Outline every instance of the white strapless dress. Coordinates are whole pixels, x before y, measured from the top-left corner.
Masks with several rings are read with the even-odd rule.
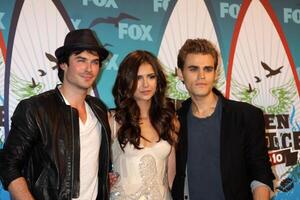
[[[172,199],[170,194],[167,176],[167,167],[168,157],[171,151],[171,146],[166,140],[162,140],[150,147],[146,147],[139,150],[134,148],[134,146],[127,144],[123,152],[120,147],[117,139],[115,139],[112,145],[112,154],[113,170],[119,173],[119,178],[116,184],[111,189],[110,199],[113,200],[168,200]]]

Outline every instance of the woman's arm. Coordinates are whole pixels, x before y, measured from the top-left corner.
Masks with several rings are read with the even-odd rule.
[[[175,148],[176,147],[172,146],[170,156],[169,154],[168,161],[168,179],[169,187],[172,188],[172,185],[175,177],[176,171],[176,163]]]
[[[176,115],[173,120],[174,127],[175,129],[172,135],[172,136],[174,143],[172,146],[171,152],[168,158],[168,179],[169,187],[172,188],[172,186],[176,173],[176,146],[178,142],[178,133],[180,128],[180,124],[178,119]]]

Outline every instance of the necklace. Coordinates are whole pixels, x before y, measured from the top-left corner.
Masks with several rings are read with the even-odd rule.
[[[192,113],[197,117],[201,118],[205,118],[210,117],[214,112],[217,104],[217,100],[219,99],[216,99],[213,103],[207,106],[207,108],[198,110],[195,104],[192,105]]]
[[[212,115],[213,114],[215,110],[215,106],[212,106],[204,110],[196,110],[194,107],[194,110],[192,106],[192,111],[195,116],[202,118],[206,118]]]

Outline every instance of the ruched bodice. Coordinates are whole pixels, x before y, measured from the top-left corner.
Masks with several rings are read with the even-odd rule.
[[[142,149],[135,149],[133,145],[127,144],[123,152],[121,149],[118,141],[116,138],[112,144],[113,164],[113,169],[120,174],[118,181],[111,189],[111,199],[116,200],[161,200],[167,200],[171,199],[167,179],[167,166],[168,158],[171,150],[171,146],[166,140],[161,140],[150,147],[145,147]]]

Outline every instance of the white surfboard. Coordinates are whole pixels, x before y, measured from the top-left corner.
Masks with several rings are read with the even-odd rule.
[[[169,97],[174,99],[183,100],[187,98],[188,94],[184,85],[178,78],[174,76],[177,65],[177,57],[179,50],[186,40],[187,39],[204,38],[212,41],[220,53],[219,45],[215,29],[212,22],[209,12],[204,1],[194,0],[190,1],[179,0],[176,4],[174,8],[170,17],[164,33],[158,55],[158,57],[164,66],[167,73],[168,79],[170,84],[169,93]],[[218,65],[219,73],[219,78],[216,85],[223,93],[225,90],[225,76],[223,64],[221,57],[220,56],[219,67]]]
[[[9,74],[9,103],[9,120],[16,106],[20,100],[54,88],[59,81],[57,74],[56,64],[52,59],[47,58],[46,54],[54,56],[54,53],[57,48],[63,45],[65,36],[70,30],[67,25],[65,20],[53,1],[45,0],[26,0],[24,1],[16,1],[16,8],[21,6],[20,13],[13,12],[18,16],[13,16],[13,18],[18,17],[17,23],[12,25],[15,29],[14,39],[10,40],[14,43],[8,51],[9,52],[8,59],[10,59]]]
[[[298,80],[296,70],[290,55],[284,35],[280,33],[280,28],[279,24],[272,16],[271,5],[265,5],[258,0],[252,1],[245,1],[243,9],[241,8],[237,24],[238,28],[234,31],[237,35],[233,39],[232,44],[236,44],[230,53],[230,59],[228,71],[230,76],[227,83],[229,87],[227,92],[230,98],[250,103],[262,109],[265,114],[281,115],[284,114],[289,114],[289,128],[278,129],[279,125],[274,122],[275,128],[266,132],[275,132],[278,137],[280,150],[286,149],[282,144],[281,137],[282,133],[289,133],[293,131],[299,130],[298,124],[300,120],[300,103],[296,80]],[[283,163],[274,165],[274,173],[278,179],[284,179],[291,166],[287,166]]]
[[[2,112],[1,116],[4,117],[4,86],[5,68],[5,60],[2,52],[2,48],[0,48],[0,108],[1,106],[0,112]],[[3,124],[1,127],[0,125],[0,149],[2,148],[5,138],[4,125],[2,121],[1,124]],[[2,34],[0,34],[0,38],[1,36],[2,38]],[[1,118],[0,120],[5,120],[2,118]],[[0,45],[1,47],[3,46],[1,45]],[[1,38],[0,39],[1,42]]]

